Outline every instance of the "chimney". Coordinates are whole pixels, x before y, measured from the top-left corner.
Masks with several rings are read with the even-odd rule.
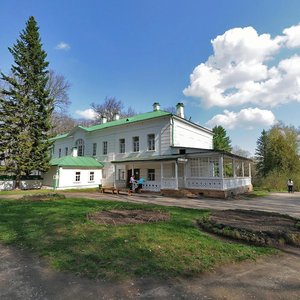
[[[102,115],[101,118],[101,124],[103,124],[107,123],[107,119],[105,115]]]
[[[120,118],[119,112],[115,112],[113,115],[113,120],[119,120]]]
[[[77,147],[73,147],[72,150],[72,157],[77,157],[78,155],[78,151]]]
[[[158,102],[154,102],[156,103],[153,103],[153,111],[159,111],[160,109],[160,104]]]
[[[182,103],[177,103],[176,108],[176,115],[182,118],[184,118],[184,104]]]

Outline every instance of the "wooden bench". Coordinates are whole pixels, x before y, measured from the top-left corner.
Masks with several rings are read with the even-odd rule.
[[[124,193],[128,194],[129,196],[132,195],[132,191],[128,188],[118,188],[117,190],[116,188],[117,194]]]
[[[112,193],[113,194],[114,194],[115,190],[118,195],[118,190],[116,188],[112,187],[99,187],[100,192],[103,193],[107,191],[111,191]]]

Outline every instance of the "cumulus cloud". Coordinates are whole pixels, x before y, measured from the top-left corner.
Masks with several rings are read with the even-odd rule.
[[[278,62],[278,57],[282,58],[282,50],[285,48],[300,48],[300,24],[283,30],[283,34],[273,38],[268,34],[263,34],[259,35],[253,27],[235,28],[229,30],[212,40],[213,54],[203,63],[195,67],[190,77],[190,85],[182,92],[187,96],[191,96],[197,98],[206,107],[210,107],[214,106],[223,107],[251,104],[262,107],[272,107],[293,101],[300,101],[300,57],[296,54],[290,57],[285,58]]]
[[[62,41],[61,43],[60,41],[60,43],[56,45],[55,49],[58,50],[62,50],[67,51],[71,48],[70,45]]]
[[[78,110],[77,109],[76,114],[85,119],[94,120],[96,118],[97,114],[95,113],[93,109],[89,108],[90,109],[82,110],[84,111]]]
[[[238,111],[240,112],[236,112],[224,110],[224,114],[219,114],[215,116],[207,122],[207,125],[212,127],[221,125],[225,128],[229,129],[233,129],[237,127],[242,127],[248,129],[252,129],[257,126],[271,126],[277,123],[276,119],[274,115],[271,111],[267,110],[263,110],[258,108],[248,108]]]

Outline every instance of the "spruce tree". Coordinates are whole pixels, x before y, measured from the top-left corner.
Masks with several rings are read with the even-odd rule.
[[[271,169],[271,166],[269,162],[270,158],[270,150],[269,152],[270,145],[268,136],[267,131],[263,130],[260,137],[258,138],[257,142],[257,146],[255,154],[256,160],[256,169],[259,176],[264,177],[266,176]]]
[[[228,137],[225,129],[221,126],[215,126],[212,130],[214,134],[213,139],[213,149],[217,150],[221,150],[229,152],[232,150],[230,138]]]
[[[49,63],[46,60],[47,53],[43,50],[37,24],[32,15],[26,23],[26,28],[20,33],[20,37],[12,48],[8,48],[14,59],[14,63],[11,68],[11,75],[8,76],[1,73],[2,79],[8,87],[2,90],[2,96],[0,100],[0,133],[1,137],[0,152],[5,153],[6,169],[16,175],[18,180],[22,174],[29,175],[33,170],[44,172],[49,168],[49,147],[51,146],[49,140],[49,134],[51,127],[51,116],[53,109],[53,100],[49,96],[49,92],[46,88],[48,71],[47,68]]]

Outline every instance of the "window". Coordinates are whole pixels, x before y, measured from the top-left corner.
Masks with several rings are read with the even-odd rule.
[[[190,159],[190,167],[191,177],[209,177],[211,176],[209,170],[209,158],[205,157],[201,157],[203,158],[194,158]]]
[[[155,135],[153,134],[149,134],[148,137],[148,150],[155,150]]]
[[[80,175],[81,173],[80,172],[76,172],[75,175],[75,182],[80,182]]]
[[[89,180],[92,181],[94,181],[94,172],[90,172]]]
[[[133,137],[133,152],[139,152],[139,137],[137,136],[135,137]]]
[[[125,171],[122,169],[118,169],[118,180],[125,180]]]
[[[65,154],[67,157],[69,150],[68,152],[68,147],[65,147]]]
[[[78,156],[84,156],[84,152],[85,148],[83,139],[78,139],[75,144],[76,144],[76,146],[78,150]]]
[[[121,153],[125,153],[125,139],[120,139],[119,142],[120,147],[119,152]]]
[[[97,143],[93,143],[93,154],[91,155],[96,156],[97,150]]]
[[[104,141],[103,144],[103,155],[107,155],[107,149],[108,151],[107,146],[107,141]]]
[[[61,157],[61,148],[59,148],[58,156]]]
[[[155,169],[148,169],[147,178],[148,181],[155,181]]]

